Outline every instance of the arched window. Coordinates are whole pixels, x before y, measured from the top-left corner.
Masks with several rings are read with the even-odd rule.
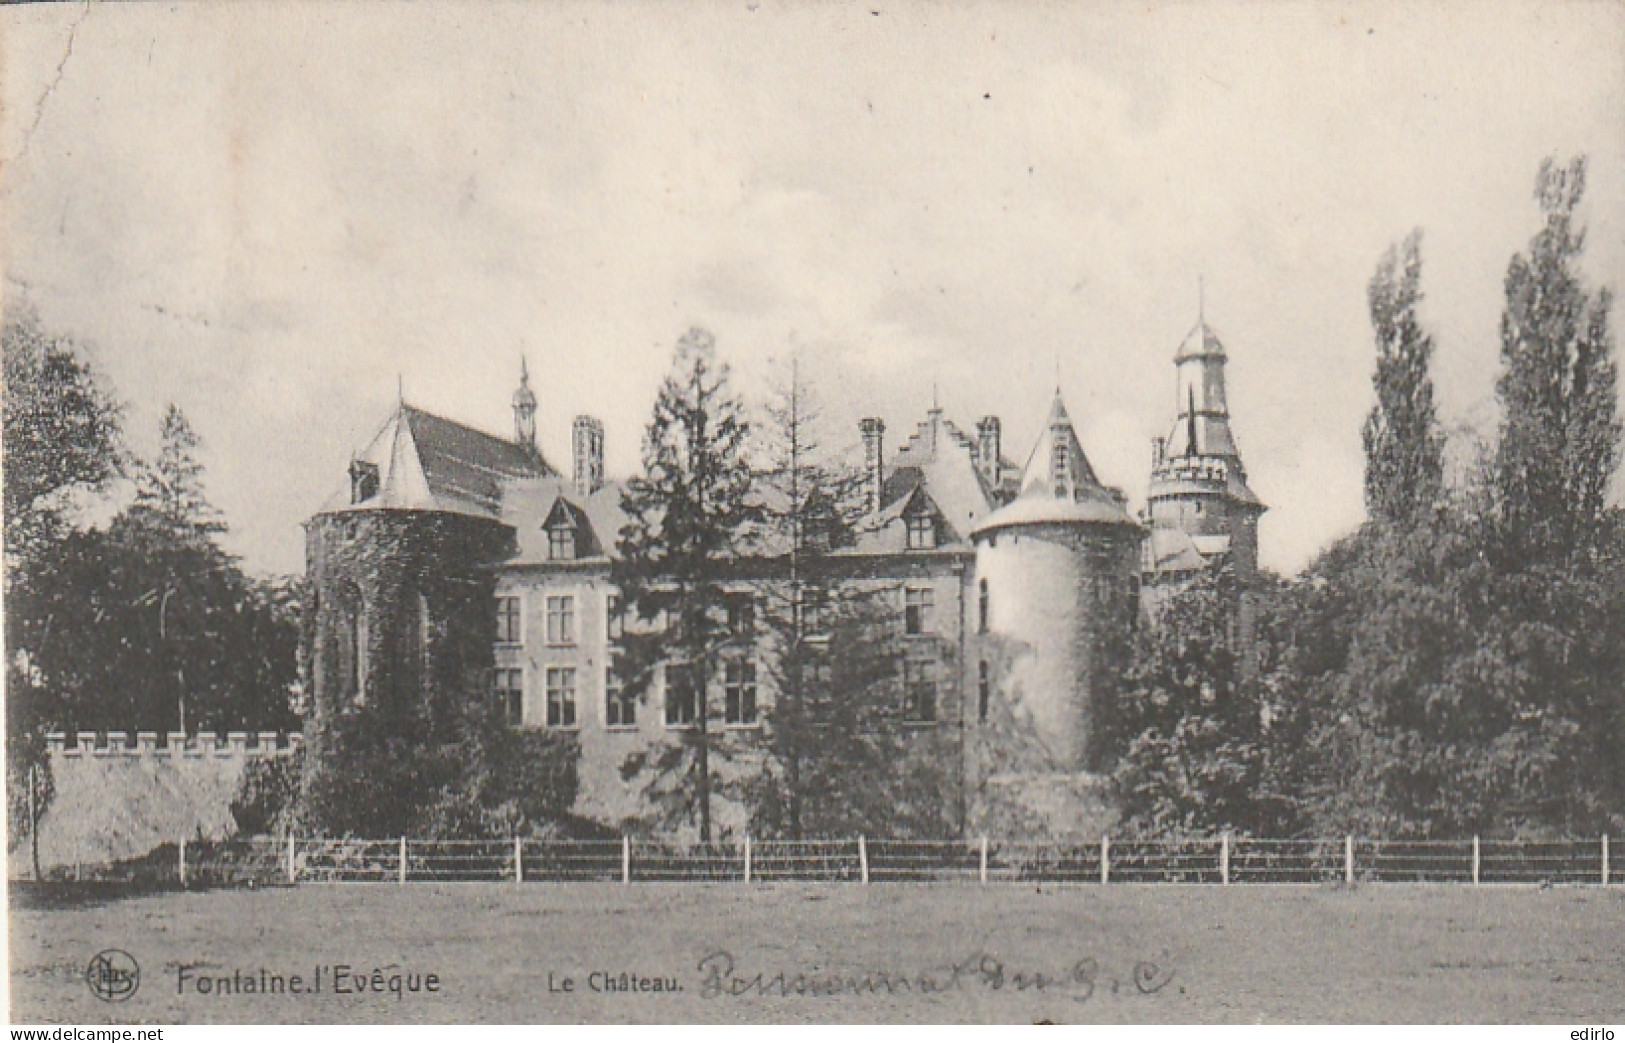
[[[337,629],[340,642],[338,653],[344,685],[336,703],[360,706],[365,704],[369,669],[369,622],[364,599],[358,586],[353,582],[345,582],[336,590]]]

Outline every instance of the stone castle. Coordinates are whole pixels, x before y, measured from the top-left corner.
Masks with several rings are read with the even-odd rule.
[[[983,417],[969,433],[933,407],[890,452],[882,418],[861,421],[866,511],[843,554],[855,579],[890,590],[903,636],[902,708],[916,753],[945,767],[944,817],[963,833],[1097,835],[1113,818],[1102,790],[1098,718],[1109,686],[1107,644],[1136,626],[1161,589],[1225,560],[1245,585],[1257,574],[1257,522],[1265,507],[1248,485],[1226,409],[1223,346],[1201,319],[1176,352],[1176,415],[1169,436],[1156,439],[1146,512],[1136,520],[1119,490],[1104,485],[1087,458],[1058,389],[1038,441],[1019,465],[1005,455],[999,417]],[[638,783],[621,778],[626,757],[695,722],[695,685],[705,685],[716,725],[746,740],[768,725],[773,693],[748,656],[726,662],[715,677],[691,679],[669,670],[641,700],[622,693],[612,666],[623,620],[609,573],[621,525],[621,485],[604,476],[604,425],[589,416],[573,420],[569,475],[554,466],[536,444],[537,400],[522,370],[511,439],[489,435],[402,403],[350,462],[346,482],[307,524],[306,662],[312,695],[305,737],[312,757],[320,757],[320,722],[375,700],[412,699],[428,686],[490,693],[512,727],[570,730],[580,744],[578,815],[614,825],[646,811]],[[719,827],[742,829],[743,809],[718,806]]]

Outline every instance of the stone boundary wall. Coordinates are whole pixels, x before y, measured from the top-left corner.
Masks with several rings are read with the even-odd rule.
[[[189,740],[180,732],[164,734],[165,744],[159,744],[159,732],[109,732],[99,745],[96,732],[78,732],[69,746],[67,734],[48,734],[47,749],[56,796],[40,815],[38,826],[41,871],[105,864],[144,855],[163,844],[195,839],[220,840],[234,835],[237,826],[230,810],[248,766],[261,758],[288,756],[303,744],[301,734],[230,732],[222,742],[208,735]],[[8,855],[8,871],[14,879],[32,875],[30,844],[25,838]]]

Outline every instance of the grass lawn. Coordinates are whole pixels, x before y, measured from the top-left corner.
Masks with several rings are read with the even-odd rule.
[[[161,894],[104,901],[52,902],[13,892],[10,920],[11,1022],[794,1022],[1014,1022],[1496,1022],[1619,1023],[1625,1020],[1625,889],[1369,885],[1353,891],[1317,887],[916,885],[308,884],[290,889]],[[90,957],[109,947],[126,950],[141,966],[139,991],[118,1005],[96,1000],[83,978]],[[349,965],[353,977],[393,965],[420,982],[435,973],[439,991],[366,993],[333,994],[333,966]],[[318,965],[324,969],[320,994],[219,993],[214,978],[300,975],[307,989]],[[679,987],[675,992],[596,992],[590,987],[622,972]]]

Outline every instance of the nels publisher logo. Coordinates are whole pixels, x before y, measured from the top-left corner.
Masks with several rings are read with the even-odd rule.
[[[92,958],[86,968],[85,976],[88,987],[96,997],[106,1002],[120,1002],[130,999],[136,992],[140,983],[140,970],[136,961],[129,953],[116,949],[109,949],[99,953]]]

